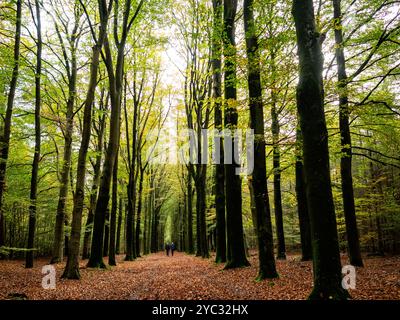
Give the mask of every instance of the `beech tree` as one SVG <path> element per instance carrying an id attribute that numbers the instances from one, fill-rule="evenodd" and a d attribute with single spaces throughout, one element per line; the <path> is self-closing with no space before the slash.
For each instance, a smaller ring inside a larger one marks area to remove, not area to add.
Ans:
<path id="1" fill-rule="evenodd" d="M 265 278 L 274 278 L 278 276 L 275 265 L 272 228 L 266 176 L 266 163 L 264 129 L 264 120 L 261 83 L 260 58 L 253 11 L 253 0 L 244 0 L 244 26 L 246 34 L 246 41 L 248 65 L 248 79 L 249 97 L 250 117 L 251 127 L 254 131 L 255 140 L 254 155 L 254 169 L 250 179 L 252 184 L 253 198 L 255 206 L 255 223 L 258 241 L 259 261 L 259 273 L 257 279 L 261 280 Z"/>
<path id="2" fill-rule="evenodd" d="M 42 45 L 43 47 L 42 38 L 41 15 L 41 10 L 39 1 L 35 0 L 35 14 L 30 3 L 29 6 L 36 29 L 36 38 L 35 42 L 37 47 L 36 56 L 35 83 L 35 143 L 33 160 L 32 165 L 30 193 L 29 220 L 28 238 L 25 268 L 33 268 L 34 245 L 36 226 L 37 197 L 38 173 L 41 154 L 41 102 L 41 87 L 42 65 Z"/>
<path id="3" fill-rule="evenodd" d="M 224 25 L 223 34 L 224 46 L 223 51 L 225 64 L 224 65 L 225 113 L 225 128 L 231 131 L 232 140 L 231 147 L 231 155 L 232 159 L 226 159 L 226 163 L 232 164 L 225 164 L 225 193 L 227 218 L 226 222 L 227 234 L 227 261 L 226 268 L 232 268 L 245 266 L 249 265 L 245 252 L 243 232 L 241 179 L 236 171 L 239 167 L 235 160 L 239 157 L 234 157 L 234 150 L 238 153 L 237 146 L 237 140 L 234 135 L 234 131 L 237 127 L 238 122 L 237 103 L 236 51 L 235 34 L 235 21 L 237 10 L 237 0 L 224 0 Z"/>
<path id="4" fill-rule="evenodd" d="M 2 130 L 0 136 L 0 213 L 0 247 L 5 245 L 5 221 L 3 211 L 3 201 L 6 184 L 6 177 L 7 163 L 9 152 L 9 147 L 11 131 L 11 124 L 16 90 L 19 73 L 20 57 L 21 28 L 22 20 L 22 0 L 18 0 L 16 3 L 15 36 L 14 40 L 13 61 L 12 77 L 11 78 L 7 99 L 7 106 L 5 112 L 5 116 L 3 116 Z"/>
<path id="5" fill-rule="evenodd" d="M 67 25 L 63 25 L 64 29 L 62 34 L 61 27 L 54 17 L 54 24 L 60 46 L 62 49 L 63 65 L 65 66 L 68 85 L 68 99 L 66 103 L 66 115 L 64 127 L 62 129 L 64 137 L 64 149 L 59 192 L 59 197 L 56 216 L 53 252 L 51 263 L 56 263 L 62 261 L 63 253 L 64 227 L 65 222 L 66 200 L 69 187 L 70 168 L 71 164 L 72 150 L 73 120 L 74 120 L 76 98 L 78 65 L 77 58 L 77 49 L 82 31 L 82 27 L 80 17 L 83 13 L 82 7 L 76 1 L 73 8 L 74 14 L 74 25 L 70 32 Z M 64 41 L 63 36 L 67 37 L 67 45 Z"/>
<path id="6" fill-rule="evenodd" d="M 222 79 L 221 75 L 222 64 L 221 60 L 222 54 L 222 43 L 221 39 L 223 24 L 223 6 L 221 0 L 213 0 L 213 37 L 212 47 L 213 88 L 214 110 L 214 125 L 215 129 L 221 132 L 223 127 L 222 102 Z M 218 137 L 216 141 L 218 141 L 220 145 L 219 155 L 216 155 L 218 162 L 215 167 L 215 196 L 216 218 L 216 262 L 226 263 L 226 223 L 225 204 L 224 181 L 224 160 L 223 139 Z"/>
<path id="7" fill-rule="evenodd" d="M 80 241 L 81 233 L 82 215 L 85 193 L 86 161 L 91 132 L 92 111 L 92 107 L 95 96 L 95 91 L 97 84 L 100 55 L 107 33 L 107 25 L 112 6 L 112 0 L 109 4 L 104 0 L 98 1 L 98 10 L 100 18 L 100 24 L 98 34 L 96 34 L 91 23 L 91 30 L 94 43 L 92 50 L 90 73 L 90 80 L 84 105 L 83 131 L 82 136 L 78 159 L 76 181 L 71 229 L 70 249 L 66 266 L 63 274 L 63 278 L 72 279 L 80 279 L 79 264 Z"/>
<path id="8" fill-rule="evenodd" d="M 347 291 L 341 286 L 341 268 L 335 212 L 332 194 L 329 164 L 328 136 L 325 119 L 323 104 L 324 99 L 323 92 L 322 70 L 323 58 L 321 47 L 321 35 L 316 31 L 313 1 L 309 0 L 304 1 L 293 0 L 293 15 L 296 27 L 299 61 L 299 83 L 297 89 L 297 105 L 303 138 L 303 146 L 304 168 L 308 209 L 310 219 L 312 239 L 314 288 L 310 296 L 311 299 L 345 299 L 349 296 Z"/>
<path id="9" fill-rule="evenodd" d="M 98 188 L 100 180 L 101 172 L 101 163 L 103 156 L 104 140 L 104 136 L 106 128 L 106 108 L 108 104 L 109 100 L 109 94 L 105 95 L 105 88 L 101 88 L 100 96 L 98 104 L 99 113 L 97 117 L 97 121 L 95 121 L 95 116 L 92 120 L 92 124 L 93 128 L 96 133 L 97 137 L 97 141 L 95 149 L 96 153 L 94 163 L 92 163 L 93 169 L 93 179 L 90 196 L 87 218 L 85 226 L 85 231 L 82 252 L 82 259 L 89 259 L 90 245 L 90 241 L 93 227 L 94 211 L 98 192 Z"/>

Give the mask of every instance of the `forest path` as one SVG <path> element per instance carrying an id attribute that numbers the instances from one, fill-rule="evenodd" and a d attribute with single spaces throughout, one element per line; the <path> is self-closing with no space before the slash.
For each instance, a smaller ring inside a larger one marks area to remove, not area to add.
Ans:
<path id="1" fill-rule="evenodd" d="M 311 262 L 299 262 L 299 257 L 290 255 L 287 261 L 277 261 L 277 266 L 280 278 L 272 281 L 267 280 L 258 283 L 254 280 L 257 274 L 257 255 L 253 253 L 250 258 L 251 267 L 232 270 L 223 270 L 223 264 L 214 264 L 214 257 L 203 259 L 182 253 L 176 252 L 173 257 L 166 256 L 164 252 L 143 256 L 131 262 L 123 261 L 124 255 L 117 256 L 118 265 L 107 270 L 86 268 L 87 261 L 81 261 L 81 281 L 60 279 L 65 263 L 56 264 L 56 290 L 46 290 L 42 288 L 42 267 L 48 263 L 48 259 L 37 259 L 33 269 L 25 269 L 22 261 L 0 261 L 0 299 L 9 299 L 13 296 L 23 295 L 30 299 L 121 299 L 127 300 L 146 299 L 194 299 L 198 300 L 219 299 L 305 299 L 311 290 L 312 284 Z M 400 275 L 398 269 L 400 262 L 400 256 L 395 257 L 375 258 L 365 259 L 366 268 L 357 268 L 357 289 L 350 292 L 354 299 L 400 299 Z M 341 263 L 346 264 L 345 257 Z"/>

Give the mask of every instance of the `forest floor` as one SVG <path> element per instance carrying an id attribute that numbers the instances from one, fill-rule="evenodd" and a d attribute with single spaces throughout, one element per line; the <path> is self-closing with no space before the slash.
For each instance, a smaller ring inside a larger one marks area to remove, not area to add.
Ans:
<path id="1" fill-rule="evenodd" d="M 279 279 L 258 282 L 254 280 L 257 274 L 257 254 L 253 252 L 250 257 L 251 267 L 232 270 L 223 270 L 223 265 L 214 263 L 213 258 L 203 259 L 177 252 L 172 258 L 160 252 L 142 257 L 132 262 L 123 261 L 124 255 L 117 256 L 118 266 L 105 270 L 86 268 L 86 261 L 81 261 L 81 280 L 68 280 L 60 279 L 65 263 L 56 264 L 56 289 L 43 289 L 41 285 L 43 276 L 42 267 L 48 263 L 49 259 L 38 259 L 33 269 L 25 269 L 23 261 L 19 260 L 9 261 L 0 261 L 0 299 L 9 299 L 22 298 L 35 300 L 82 299 L 168 299 L 172 300 L 185 299 L 205 300 L 210 299 L 306 299 L 312 288 L 312 262 L 301 262 L 299 256 L 289 255 L 287 261 L 277 260 Z M 349 290 L 353 299 L 400 299 L 400 256 L 384 257 L 365 258 L 365 267 L 356 269 L 356 290 Z M 343 265 L 347 264 L 347 259 L 343 257 Z"/>

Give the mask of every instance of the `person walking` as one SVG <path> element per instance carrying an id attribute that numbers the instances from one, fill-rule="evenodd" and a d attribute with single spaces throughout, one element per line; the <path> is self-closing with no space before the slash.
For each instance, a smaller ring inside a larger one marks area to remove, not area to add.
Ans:
<path id="1" fill-rule="evenodd" d="M 169 256 L 169 252 L 171 247 L 170 247 L 169 243 L 166 243 L 165 246 L 166 255 Z"/>
<path id="2" fill-rule="evenodd" d="M 171 255 L 173 256 L 174 254 L 175 246 L 174 242 L 172 242 L 170 247 L 171 251 Z"/>

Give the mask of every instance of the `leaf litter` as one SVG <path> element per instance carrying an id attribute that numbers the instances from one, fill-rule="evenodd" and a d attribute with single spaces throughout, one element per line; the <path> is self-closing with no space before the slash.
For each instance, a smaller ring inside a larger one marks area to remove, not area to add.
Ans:
<path id="1" fill-rule="evenodd" d="M 130 262 L 124 261 L 124 255 L 117 256 L 118 265 L 105 270 L 86 268 L 87 259 L 80 262 L 81 280 L 72 280 L 60 279 L 66 262 L 54 265 L 56 270 L 56 289 L 42 289 L 42 267 L 48 264 L 49 259 L 38 258 L 33 269 L 25 269 L 23 260 L 0 261 L 0 299 L 63 300 L 183 300 L 191 299 L 198 300 L 220 299 L 225 300 L 299 300 L 306 299 L 312 288 L 312 262 L 301 262 L 299 255 L 289 255 L 287 260 L 276 260 L 279 278 L 270 280 L 256 281 L 258 260 L 255 251 L 250 256 L 251 267 L 223 270 L 223 264 L 215 264 L 213 254 L 208 260 L 178 252 L 172 257 L 167 257 L 163 252 L 142 257 Z M 364 260 L 365 268 L 356 268 L 356 289 L 349 290 L 353 299 L 370 300 L 383 299 L 400 300 L 400 256 L 392 257 L 366 257 Z M 342 256 L 342 265 L 348 264 L 347 258 Z"/>

